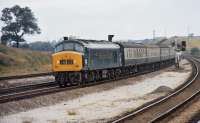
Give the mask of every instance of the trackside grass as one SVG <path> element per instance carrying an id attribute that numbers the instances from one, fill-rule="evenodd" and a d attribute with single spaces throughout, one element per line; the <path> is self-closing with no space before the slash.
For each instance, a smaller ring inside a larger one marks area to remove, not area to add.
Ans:
<path id="1" fill-rule="evenodd" d="M 51 70 L 51 54 L 47 52 L 43 52 L 27 50 L 18 48 L 7 47 L 2 45 L 0 45 L 0 76 L 5 76 L 18 75 L 35 73 L 44 72 L 50 72 Z"/>

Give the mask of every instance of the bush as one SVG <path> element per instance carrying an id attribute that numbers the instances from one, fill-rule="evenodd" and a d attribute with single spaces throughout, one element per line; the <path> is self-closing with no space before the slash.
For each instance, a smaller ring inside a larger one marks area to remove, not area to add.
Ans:
<path id="1" fill-rule="evenodd" d="M 192 48 L 191 50 L 191 54 L 196 56 L 200 56 L 200 50 L 197 48 Z"/>
<path id="2" fill-rule="evenodd" d="M 7 53 L 6 48 L 0 46 L 0 52 L 3 53 Z"/>
<path id="3" fill-rule="evenodd" d="M 7 66 L 11 66 L 15 64 L 15 63 L 14 59 L 13 59 L 7 55 L 0 53 L 0 65 Z"/>

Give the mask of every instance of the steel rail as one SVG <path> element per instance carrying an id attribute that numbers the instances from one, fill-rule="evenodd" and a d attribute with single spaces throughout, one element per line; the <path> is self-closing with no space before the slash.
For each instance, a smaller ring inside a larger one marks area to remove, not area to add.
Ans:
<path id="1" fill-rule="evenodd" d="M 129 77 L 127 76 L 123 76 L 125 77 L 120 77 L 117 79 L 104 80 L 91 83 L 87 83 L 84 85 L 77 86 L 73 86 L 62 88 L 61 88 L 56 84 L 53 86 L 49 86 L 49 88 L 44 86 L 41 86 L 44 88 L 40 89 L 42 88 L 36 88 L 34 89 L 32 88 L 24 90 L 22 85 L 22 89 L 21 87 L 19 87 L 19 91 L 15 91 L 13 94 L 13 92 L 9 93 L 7 93 L 0 95 L 0 103 L 5 103 L 10 101 L 14 101 L 22 99 L 29 98 L 42 95 L 47 94 L 63 91 L 64 91 L 80 88 L 87 87 L 101 84 L 109 82 L 116 80 L 125 79 Z M 144 74 L 147 72 L 143 72 L 141 73 L 133 76 L 141 75 L 139 74 Z"/>
<path id="2" fill-rule="evenodd" d="M 46 73 L 41 73 L 31 74 L 23 75 L 9 76 L 0 77 L 0 82 L 1 80 L 5 80 L 18 79 L 22 79 L 26 78 L 37 77 L 46 76 L 53 75 L 53 73 L 52 72 L 48 72 Z"/>
<path id="3" fill-rule="evenodd" d="M 24 85 L 13 87 L 6 88 L 0 89 L 0 95 L 1 95 L 9 93 L 14 93 L 22 91 L 25 91 L 31 89 L 35 89 L 43 87 L 52 86 L 56 85 L 58 84 L 54 81 L 49 81 L 51 82 L 42 82 L 38 84 L 30 84 Z"/>
<path id="4" fill-rule="evenodd" d="M 164 119 L 165 118 L 166 118 L 171 114 L 181 108 L 186 104 L 188 103 L 200 94 L 200 90 L 197 91 L 197 92 L 193 94 L 188 98 L 182 102 L 171 108 L 165 112 L 156 117 L 150 121 L 152 123 L 160 121 Z M 194 60 L 200 63 L 200 60 L 193 57 Z"/>
<path id="5" fill-rule="evenodd" d="M 110 122 L 115 123 L 125 122 L 127 120 L 132 118 L 133 117 L 134 117 L 139 114 L 146 111 L 147 110 L 155 106 L 164 102 L 174 96 L 178 94 L 188 87 L 189 86 L 195 81 L 199 74 L 199 69 L 197 65 L 194 61 L 192 61 L 194 65 L 194 68 L 196 72 L 194 76 L 195 77 L 191 77 L 193 78 L 187 82 L 186 83 L 188 84 L 183 85 L 181 88 L 174 92 L 156 101 L 155 101 L 148 105 L 144 106 L 139 109 L 132 112 L 126 115 L 119 118 L 115 119 L 112 121 Z"/>
<path id="6" fill-rule="evenodd" d="M 33 97 L 42 95 L 47 94 L 63 91 L 74 89 L 86 87 L 97 85 L 109 82 L 112 82 L 118 80 L 125 79 L 136 76 L 141 75 L 148 73 L 153 72 L 152 70 L 147 70 L 134 74 L 130 74 L 122 76 L 117 78 L 105 80 L 96 81 L 96 82 L 87 83 L 84 85 L 71 86 L 69 87 L 63 88 L 59 88 L 56 84 L 52 86 L 49 86 L 47 83 L 48 87 L 44 85 L 40 85 L 41 87 L 42 88 L 34 87 L 38 85 L 34 85 L 33 84 L 33 88 L 29 87 L 25 87 L 30 89 L 25 89 L 22 87 L 20 87 L 12 93 L 7 93 L 5 92 L 10 92 L 5 90 L 3 95 L 0 95 L 0 103 L 5 103 L 10 101 L 14 101 L 22 99 L 31 98 Z M 166 68 L 167 66 L 163 67 L 161 68 Z"/>

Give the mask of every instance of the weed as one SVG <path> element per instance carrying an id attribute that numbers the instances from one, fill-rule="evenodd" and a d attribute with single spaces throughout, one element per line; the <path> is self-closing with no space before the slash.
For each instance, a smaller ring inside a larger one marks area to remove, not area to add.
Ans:
<path id="1" fill-rule="evenodd" d="M 21 123 L 33 123 L 30 121 L 24 121 Z"/>
<path id="2" fill-rule="evenodd" d="M 76 115 L 76 112 L 72 110 L 70 111 L 68 111 L 68 115 Z"/>

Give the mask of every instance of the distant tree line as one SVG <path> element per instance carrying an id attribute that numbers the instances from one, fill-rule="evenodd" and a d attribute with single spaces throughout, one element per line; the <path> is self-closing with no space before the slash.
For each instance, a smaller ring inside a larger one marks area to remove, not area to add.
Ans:
<path id="1" fill-rule="evenodd" d="M 53 51 L 54 47 L 54 42 L 45 42 L 37 41 L 39 42 L 34 42 L 29 44 L 29 49 L 40 51 Z"/>
<path id="2" fill-rule="evenodd" d="M 44 41 L 35 41 L 37 42 L 28 43 L 24 42 L 20 44 L 19 48 L 28 49 L 34 50 L 37 51 L 48 51 L 52 52 L 54 49 L 54 48 L 56 41 L 50 41 L 52 42 L 48 41 L 50 42 Z M 16 44 L 12 44 L 12 45 L 14 48 Z"/>

